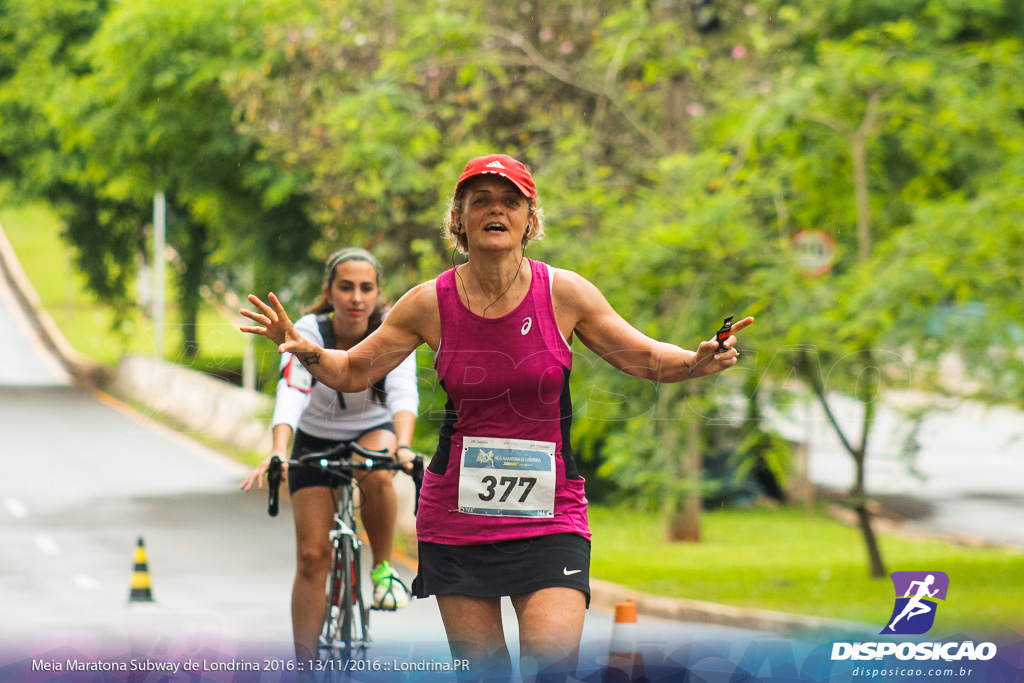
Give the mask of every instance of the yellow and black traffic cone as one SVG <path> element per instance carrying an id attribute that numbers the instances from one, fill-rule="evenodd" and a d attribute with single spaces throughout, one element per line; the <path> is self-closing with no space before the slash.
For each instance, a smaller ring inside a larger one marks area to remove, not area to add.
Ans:
<path id="1" fill-rule="evenodd" d="M 633 682 L 644 680 L 642 655 L 638 647 L 638 636 L 637 609 L 633 600 L 616 603 L 615 618 L 612 630 L 608 663 L 605 679 L 606 683 Z"/>
<path id="2" fill-rule="evenodd" d="M 140 535 L 135 552 L 134 565 L 134 570 L 132 575 L 129 602 L 153 602 L 153 599 L 145 548 L 143 539 Z"/>

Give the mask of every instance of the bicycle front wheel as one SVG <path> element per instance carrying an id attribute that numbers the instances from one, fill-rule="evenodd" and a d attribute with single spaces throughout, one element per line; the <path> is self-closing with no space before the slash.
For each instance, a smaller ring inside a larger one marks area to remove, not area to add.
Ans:
<path id="1" fill-rule="evenodd" d="M 321 637 L 321 658 L 333 660 L 346 660 L 361 656 L 369 645 L 368 627 L 368 611 L 364 605 L 360 583 L 360 565 L 358 549 L 345 537 L 337 541 L 333 550 L 332 567 L 328 578 L 327 595 L 327 611 Z"/>
<path id="2" fill-rule="evenodd" d="M 361 558 L 358 545 L 350 544 L 348 554 L 349 566 L 348 579 L 349 589 L 347 595 L 349 607 L 347 614 L 349 622 L 348 632 L 350 636 L 350 656 L 356 657 L 364 655 L 370 644 L 369 627 L 369 610 L 364 603 L 362 587 Z"/>

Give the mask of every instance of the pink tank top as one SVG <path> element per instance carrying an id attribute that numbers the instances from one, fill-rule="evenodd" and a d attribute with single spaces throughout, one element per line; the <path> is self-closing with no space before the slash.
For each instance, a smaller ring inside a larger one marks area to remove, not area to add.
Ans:
<path id="1" fill-rule="evenodd" d="M 468 310 L 459 297 L 455 269 L 443 273 L 436 281 L 442 335 L 434 366 L 448 398 L 436 452 L 424 476 L 417 517 L 417 537 L 423 541 L 456 545 L 487 543 L 560 533 L 574 533 L 590 539 L 583 479 L 578 473 L 569 440 L 572 412 L 569 384 L 572 351 L 557 327 L 552 302 L 552 269 L 545 264 L 531 260 L 532 282 L 526 297 L 513 311 L 499 318 L 484 318 Z"/>

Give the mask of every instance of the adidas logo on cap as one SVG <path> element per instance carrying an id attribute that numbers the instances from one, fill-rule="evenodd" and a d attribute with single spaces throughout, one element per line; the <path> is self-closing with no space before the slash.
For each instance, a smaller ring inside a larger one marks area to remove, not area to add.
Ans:
<path id="1" fill-rule="evenodd" d="M 528 169 L 520 162 L 504 154 L 493 154 L 472 159 L 467 165 L 456 185 L 456 191 L 467 180 L 475 176 L 488 174 L 499 175 L 508 179 L 527 197 L 535 198 L 537 194 L 535 185 Z"/>

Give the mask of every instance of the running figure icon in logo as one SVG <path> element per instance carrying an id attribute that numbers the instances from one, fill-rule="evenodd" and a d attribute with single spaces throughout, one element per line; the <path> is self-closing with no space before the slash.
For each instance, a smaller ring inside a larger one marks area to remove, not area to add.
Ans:
<path id="1" fill-rule="evenodd" d="M 937 604 L 934 599 L 945 600 L 950 579 L 944 572 L 930 571 L 928 572 L 895 572 L 890 575 L 893 581 L 897 597 L 888 625 L 882 630 L 881 634 L 892 634 L 917 635 L 926 633 L 933 625 L 937 608 Z"/>

